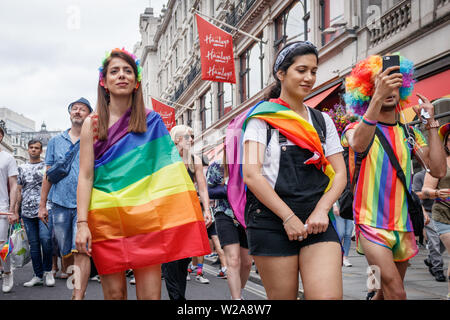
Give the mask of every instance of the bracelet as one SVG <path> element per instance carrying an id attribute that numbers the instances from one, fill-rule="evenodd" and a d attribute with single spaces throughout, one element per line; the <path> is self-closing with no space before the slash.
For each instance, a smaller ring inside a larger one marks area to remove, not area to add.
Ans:
<path id="1" fill-rule="evenodd" d="M 433 128 L 439 128 L 440 125 L 438 120 L 434 120 L 432 121 L 427 121 L 429 122 L 425 125 L 425 129 L 428 130 L 432 129 Z"/>
<path id="2" fill-rule="evenodd" d="M 290 219 L 294 216 L 296 215 L 293 213 L 287 217 L 283 222 L 283 225 L 285 225 L 288 221 Z"/>
<path id="3" fill-rule="evenodd" d="M 365 124 L 370 126 L 374 126 L 376 125 L 378 121 L 375 121 L 367 119 L 365 115 L 364 115 L 362 119 L 362 120 Z"/>
<path id="4" fill-rule="evenodd" d="M 88 221 L 86 220 L 80 220 L 76 222 L 78 223 L 76 224 L 81 223 L 88 223 Z"/>

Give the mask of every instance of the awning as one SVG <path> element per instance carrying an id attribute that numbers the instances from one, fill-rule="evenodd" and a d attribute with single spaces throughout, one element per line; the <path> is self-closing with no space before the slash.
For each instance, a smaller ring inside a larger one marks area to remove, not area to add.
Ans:
<path id="1" fill-rule="evenodd" d="M 208 158 L 210 162 L 210 163 L 217 160 L 222 160 L 223 154 L 223 143 L 220 143 L 220 144 L 205 153 Z"/>
<path id="2" fill-rule="evenodd" d="M 413 121 L 416 115 L 412 107 L 418 104 L 418 98 L 416 93 L 420 93 L 432 101 L 450 94 L 450 89 L 449 85 L 450 77 L 450 69 L 440 73 L 424 79 L 418 82 L 414 85 L 414 89 L 412 95 L 410 96 L 409 103 L 403 111 L 407 122 Z M 403 122 L 403 119 L 400 120 Z"/>
<path id="3" fill-rule="evenodd" d="M 304 103 L 308 106 L 312 108 L 314 108 L 320 103 L 333 92 L 342 84 L 340 83 L 339 83 L 334 86 L 304 101 Z"/>

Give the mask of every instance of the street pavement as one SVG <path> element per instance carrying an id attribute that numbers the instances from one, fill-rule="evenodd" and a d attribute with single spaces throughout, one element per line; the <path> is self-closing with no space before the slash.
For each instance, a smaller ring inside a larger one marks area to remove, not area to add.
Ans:
<path id="1" fill-rule="evenodd" d="M 448 284 L 445 282 L 437 282 L 433 276 L 429 273 L 428 268 L 424 263 L 428 253 L 427 249 L 423 247 L 419 247 L 419 252 L 415 257 L 410 260 L 410 265 L 407 270 L 404 283 L 408 300 L 447 300 Z M 353 265 L 352 267 L 342 267 L 343 281 L 343 295 L 344 300 L 365 300 L 367 293 L 367 283 L 368 277 L 367 272 L 368 264 L 365 256 L 358 254 L 355 248 L 356 242 L 352 241 L 351 249 L 348 257 Z M 255 267 L 252 267 L 249 281 L 262 284 L 260 277 L 255 271 Z M 444 255 L 444 274 L 447 274 L 449 256 L 446 252 Z M 302 298 L 303 288 L 299 280 L 299 298 Z"/>
<path id="2" fill-rule="evenodd" d="M 445 300 L 447 295 L 447 282 L 437 282 L 429 272 L 423 261 L 427 255 L 426 248 L 420 248 L 419 254 L 410 260 L 411 265 L 408 269 L 405 279 L 405 287 L 408 299 L 415 300 Z M 67 280 L 57 279 L 55 288 L 49 288 L 41 286 L 30 288 L 23 287 L 23 283 L 31 279 L 32 273 L 31 262 L 23 268 L 15 270 L 14 278 L 15 282 L 12 292 L 7 294 L 0 293 L 0 300 L 71 300 L 71 290 L 67 288 Z M 218 265 L 211 265 L 216 258 L 206 258 L 204 268 L 205 276 L 210 280 L 210 284 L 200 284 L 194 280 L 195 276 L 191 276 L 192 280 L 187 282 L 186 296 L 187 300 L 230 300 L 230 295 L 226 280 L 217 278 Z M 364 300 L 367 293 L 367 269 L 368 265 L 364 256 L 357 254 L 355 250 L 355 242 L 352 241 L 352 247 L 349 257 L 353 267 L 343 267 L 343 280 L 344 300 Z M 266 296 L 260 277 L 255 271 L 255 267 L 252 267 L 250 278 L 243 293 L 244 300 L 265 300 Z M 96 281 L 90 281 L 86 294 L 86 300 L 103 300 L 101 284 Z M 135 286 L 128 284 L 128 297 L 131 301 L 136 299 Z M 162 281 L 162 300 L 169 300 L 164 281 Z M 446 253 L 444 258 L 446 274 L 449 257 Z M 302 298 L 302 288 L 300 280 L 299 298 Z"/>

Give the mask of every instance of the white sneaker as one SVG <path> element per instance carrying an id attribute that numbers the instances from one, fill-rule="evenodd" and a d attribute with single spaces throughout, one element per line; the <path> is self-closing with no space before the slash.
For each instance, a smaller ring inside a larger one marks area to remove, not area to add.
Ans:
<path id="1" fill-rule="evenodd" d="M 29 281 L 23 284 L 25 288 L 26 287 L 32 287 L 38 285 L 43 285 L 43 279 L 36 276 L 32 276 L 34 277 Z"/>
<path id="2" fill-rule="evenodd" d="M 196 281 L 197 281 L 203 284 L 208 284 L 211 282 L 208 279 L 204 278 L 203 274 L 200 274 L 196 276 Z"/>
<path id="3" fill-rule="evenodd" d="M 343 265 L 346 267 L 352 267 L 352 263 L 350 261 L 347 257 L 344 257 L 343 260 Z"/>
<path id="4" fill-rule="evenodd" d="M 132 276 L 129 282 L 130 284 L 135 285 L 136 283 L 135 278 L 136 277 Z"/>
<path id="5" fill-rule="evenodd" d="M 3 277 L 3 281 L 2 288 L 3 293 L 7 293 L 11 291 L 13 287 L 14 283 L 13 278 L 13 271 L 9 272 L 11 273 L 4 273 Z"/>
<path id="6" fill-rule="evenodd" d="M 98 275 L 95 276 L 90 278 L 91 281 L 96 281 L 100 283 L 101 281 L 100 276 Z"/>
<path id="7" fill-rule="evenodd" d="M 188 281 L 192 280 L 191 279 L 190 275 L 188 272 L 186 279 Z"/>
<path id="8" fill-rule="evenodd" d="M 45 285 L 49 287 L 51 287 L 55 286 L 55 280 L 52 272 L 44 272 Z"/>

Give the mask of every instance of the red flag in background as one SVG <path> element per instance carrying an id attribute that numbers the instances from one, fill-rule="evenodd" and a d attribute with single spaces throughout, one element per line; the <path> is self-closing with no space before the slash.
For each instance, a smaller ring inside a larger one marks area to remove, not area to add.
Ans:
<path id="1" fill-rule="evenodd" d="M 162 117 L 162 119 L 166 126 L 169 132 L 176 125 L 175 116 L 175 109 L 155 99 L 151 98 L 153 109 L 156 112 Z"/>
<path id="2" fill-rule="evenodd" d="M 220 82 L 236 83 L 235 69 L 233 47 L 232 36 L 228 33 L 208 22 L 196 14 L 197 27 L 199 35 L 201 59 L 202 79 Z"/>

